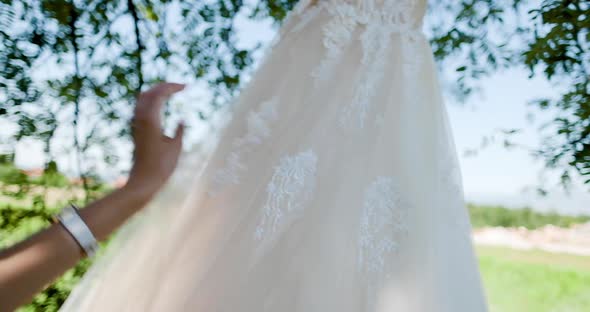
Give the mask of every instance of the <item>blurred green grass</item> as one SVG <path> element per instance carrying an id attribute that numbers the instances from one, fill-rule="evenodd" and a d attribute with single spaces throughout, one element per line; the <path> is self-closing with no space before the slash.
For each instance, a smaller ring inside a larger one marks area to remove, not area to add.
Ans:
<path id="1" fill-rule="evenodd" d="M 477 246 L 477 252 L 482 276 L 490 307 L 490 312 L 581 312 L 590 311 L 590 257 L 562 254 L 555 254 L 536 250 L 528 251 L 497 247 Z"/>

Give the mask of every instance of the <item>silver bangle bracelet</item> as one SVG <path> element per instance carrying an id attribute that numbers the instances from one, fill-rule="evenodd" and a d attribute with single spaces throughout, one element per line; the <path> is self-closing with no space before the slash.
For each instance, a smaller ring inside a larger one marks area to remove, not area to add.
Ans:
<path id="1" fill-rule="evenodd" d="M 98 243 L 95 237 L 87 225 L 80 216 L 76 206 L 72 204 L 72 205 L 65 207 L 57 217 L 57 219 L 75 240 L 87 256 L 91 257 L 95 255 L 98 248 Z"/>

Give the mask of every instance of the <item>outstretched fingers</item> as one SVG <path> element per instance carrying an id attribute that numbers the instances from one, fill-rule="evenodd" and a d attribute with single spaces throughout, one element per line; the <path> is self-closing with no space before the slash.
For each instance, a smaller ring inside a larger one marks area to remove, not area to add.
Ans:
<path id="1" fill-rule="evenodd" d="M 147 91 L 142 93 L 138 97 L 135 112 L 135 118 L 138 120 L 146 119 L 153 122 L 160 120 L 160 113 L 163 105 L 173 94 L 184 89 L 185 85 L 181 84 L 163 82 L 165 83 L 160 83 Z"/>

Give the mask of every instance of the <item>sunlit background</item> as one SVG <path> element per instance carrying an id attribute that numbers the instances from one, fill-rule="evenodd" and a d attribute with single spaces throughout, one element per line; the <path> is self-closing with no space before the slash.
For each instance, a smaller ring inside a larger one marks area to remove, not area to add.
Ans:
<path id="1" fill-rule="evenodd" d="M 440 67 L 439 74 L 461 164 L 465 194 L 474 227 L 474 237 L 483 277 L 492 312 L 588 311 L 590 303 L 590 217 L 590 185 L 583 183 L 582 177 L 574 174 L 567 189 L 560 182 L 560 170 L 547 169 L 544 159 L 534 155 L 540 146 L 544 146 L 551 131 L 542 131 L 544 123 L 552 121 L 554 110 L 541 111 L 530 102 L 540 98 L 555 98 L 562 94 L 565 87 L 539 73 L 530 78 L 530 71 L 523 67 L 509 67 L 478 79 L 475 83 L 479 90 L 462 102 L 453 92 L 455 66 Z M 41 198 L 34 187 L 19 195 L 6 195 L 5 189 L 15 189 L 11 182 L 1 181 L 0 210 L 9 209 L 23 220 L 7 218 L 8 213 L 0 215 L 0 246 L 7 246 L 25 237 L 48 223 L 44 220 L 59 210 L 60 201 L 72 194 L 82 197 L 77 158 L 72 149 L 72 131 L 69 127 L 59 130 L 53 143 L 57 153 L 50 159 L 44 150 L 44 144 L 38 140 L 25 138 L 17 142 L 11 139 L 19 127 L 15 121 L 0 116 L 0 154 L 14 153 L 16 166 L 30 176 L 28 182 L 35 181 L 49 160 L 55 160 L 60 171 L 72 181 L 65 186 L 51 189 L 53 199 Z M 198 111 L 207 111 L 212 95 L 209 85 L 191 76 L 172 71 L 165 74 L 167 80 L 188 83 L 187 90 L 172 100 L 165 127 L 169 131 L 179 119 L 184 119 L 190 126 L 187 151 L 208 141 L 231 110 L 229 106 L 220 110 L 214 118 L 204 121 L 199 118 Z M 238 48 L 251 49 L 260 44 L 262 48 L 255 53 L 255 63 L 259 62 L 276 33 L 276 26 L 270 18 L 254 20 L 242 12 L 234 23 Z M 87 160 L 104 183 L 98 190 L 105 192 L 124 183 L 125 170 L 129 167 L 130 144 L 113 136 L 114 148 L 123 156 L 113 164 L 106 164 L 90 156 Z M 55 311 L 90 263 L 83 262 L 22 311 Z M 59 75 L 65 65 L 49 62 L 33 75 Z M 113 26 L 124 35 L 133 37 L 131 20 L 126 19 Z M 547 5 L 556 5 L 564 1 L 526 1 L 528 10 Z M 169 8 L 169 21 L 182 18 L 175 0 Z M 574 0 L 572 4 L 590 9 L 590 3 Z M 41 218 L 29 218 L 29 210 L 40 214 Z M 93 105 L 89 105 L 85 115 L 93 114 Z M 122 118 L 129 118 L 129 112 L 121 109 Z M 443 20 L 451 28 L 455 20 Z M 142 11 L 146 18 L 155 12 Z M 248 0 L 248 4 L 257 4 L 258 0 Z M 510 24 L 513 17 L 507 17 L 505 23 Z M 6 97 L 0 89 L 0 101 Z M 83 120 L 80 128 L 89 127 Z M 501 1 L 481 1 L 487 4 Z M 583 58 L 590 58 L 587 50 Z"/>

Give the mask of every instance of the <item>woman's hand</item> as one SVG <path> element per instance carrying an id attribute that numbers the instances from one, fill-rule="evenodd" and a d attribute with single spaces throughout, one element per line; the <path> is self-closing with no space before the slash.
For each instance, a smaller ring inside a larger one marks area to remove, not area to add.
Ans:
<path id="1" fill-rule="evenodd" d="M 134 158 L 134 164 L 129 177 L 128 186 L 135 191 L 150 197 L 159 190 L 172 174 L 177 164 L 182 147 L 184 125 L 180 123 L 173 138 L 168 137 L 163 134 L 161 126 L 161 113 L 162 107 L 168 98 L 175 93 L 184 89 L 184 85 L 173 83 L 160 83 L 151 89 L 139 95 L 137 101 L 134 118 L 132 122 L 132 132 L 135 145 Z"/>
<path id="2" fill-rule="evenodd" d="M 133 126 L 133 135 L 135 146 L 134 163 L 127 185 L 92 203 L 80 211 L 81 217 L 98 240 L 103 240 L 133 215 L 145 206 L 171 175 L 175 168 L 182 146 L 183 125 L 179 125 L 174 138 L 165 137 L 161 129 L 160 110 L 167 99 L 173 94 L 183 89 L 185 85 L 170 83 L 161 83 L 138 97 Z M 60 224 L 54 224 L 30 238 L 0 252 L 0 311 L 11 311 L 30 300 L 36 293 L 61 274 L 75 265 L 83 255 L 80 246 L 68 231 Z"/>

